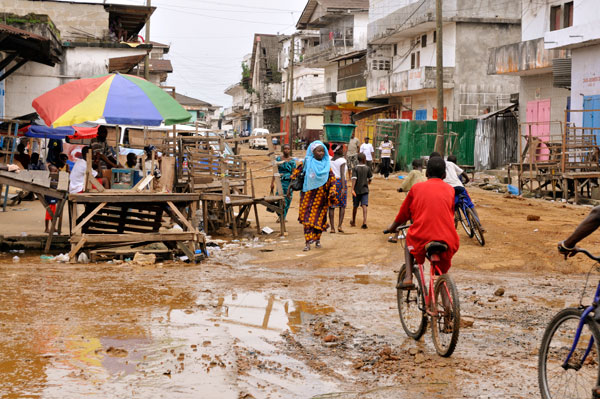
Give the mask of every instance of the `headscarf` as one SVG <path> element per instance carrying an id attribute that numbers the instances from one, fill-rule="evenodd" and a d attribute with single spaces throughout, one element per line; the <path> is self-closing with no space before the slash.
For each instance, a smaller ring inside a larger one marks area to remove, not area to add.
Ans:
<path id="1" fill-rule="evenodd" d="M 320 141 L 315 141 L 310 144 L 303 165 L 303 170 L 305 174 L 304 182 L 302 191 L 305 192 L 315 189 L 324 185 L 329 178 L 330 166 L 330 157 L 328 156 L 326 146 Z M 325 152 L 324 156 L 320 161 L 314 158 L 313 152 L 318 146 L 322 146 Z"/>

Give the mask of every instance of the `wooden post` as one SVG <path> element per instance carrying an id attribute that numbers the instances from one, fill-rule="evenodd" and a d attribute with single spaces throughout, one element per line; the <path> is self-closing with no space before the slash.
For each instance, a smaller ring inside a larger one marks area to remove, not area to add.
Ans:
<path id="1" fill-rule="evenodd" d="M 257 234 L 261 235 L 261 231 L 258 212 L 256 199 L 254 182 L 252 169 L 250 169 L 251 190 L 252 197 L 253 201 L 253 205 L 256 223 Z"/>
<path id="2" fill-rule="evenodd" d="M 15 121 L 14 132 L 14 138 L 13 138 L 11 143 L 9 143 L 9 146 L 11 146 L 9 162 L 11 165 L 14 161 L 14 154 L 16 147 L 16 143 L 18 131 L 19 123 Z M 3 210 L 3 212 L 6 212 L 7 203 L 8 197 L 9 187 L 7 184 L 4 191 Z M 13 128 L 12 122 L 9 126 L 8 137 L 10 137 L 11 132 L 11 128 Z"/>

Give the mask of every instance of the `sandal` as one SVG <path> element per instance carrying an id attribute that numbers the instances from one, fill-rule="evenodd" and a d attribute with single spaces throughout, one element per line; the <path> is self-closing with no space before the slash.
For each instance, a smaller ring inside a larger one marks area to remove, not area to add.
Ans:
<path id="1" fill-rule="evenodd" d="M 340 233 L 344 233 L 344 232 L 341 227 L 338 227 L 338 232 Z"/>
<path id="2" fill-rule="evenodd" d="M 363 229 L 367 229 L 368 228 L 366 224 L 364 224 L 360 227 Z"/>
<path id="3" fill-rule="evenodd" d="M 304 252 L 310 251 L 311 247 L 310 249 L 310 244 L 307 244 L 303 249 Z"/>
<path id="4" fill-rule="evenodd" d="M 397 289 L 407 290 L 411 290 L 416 289 L 416 287 L 414 283 L 407 283 L 403 281 L 399 283 L 396 286 Z"/>
<path id="5" fill-rule="evenodd" d="M 396 243 L 399 241 L 395 238 L 393 237 L 395 236 L 391 236 L 388 238 L 388 242 L 392 243 Z"/>
<path id="6" fill-rule="evenodd" d="M 351 227 L 355 227 L 356 225 L 354 221 L 351 221 L 350 224 Z"/>
<path id="7" fill-rule="evenodd" d="M 317 248 L 321 248 L 321 244 L 319 240 L 315 242 L 315 247 Z"/>

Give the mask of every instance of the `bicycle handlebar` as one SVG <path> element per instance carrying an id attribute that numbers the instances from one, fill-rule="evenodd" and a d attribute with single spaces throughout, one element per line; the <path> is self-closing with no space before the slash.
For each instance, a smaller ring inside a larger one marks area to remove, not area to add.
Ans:
<path id="1" fill-rule="evenodd" d="M 600 262 L 600 257 L 597 257 L 592 254 L 588 251 L 584 249 L 578 248 L 571 252 L 580 253 L 582 253 L 589 257 L 591 259 L 597 262 Z"/>
<path id="2" fill-rule="evenodd" d="M 410 225 L 403 225 L 396 228 L 396 231 L 398 231 L 406 229 L 410 227 Z M 393 231 L 391 231 L 387 229 L 383 231 L 383 234 L 389 234 Z"/>

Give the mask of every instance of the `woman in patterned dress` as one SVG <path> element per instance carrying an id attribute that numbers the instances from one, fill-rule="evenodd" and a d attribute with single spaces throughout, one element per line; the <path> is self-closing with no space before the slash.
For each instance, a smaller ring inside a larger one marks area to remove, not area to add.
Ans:
<path id="1" fill-rule="evenodd" d="M 305 172 L 304 182 L 300 197 L 299 215 L 298 220 L 304 227 L 305 244 L 304 251 L 309 251 L 311 243 L 314 243 L 316 248 L 321 248 L 320 240 L 322 232 L 328 228 L 327 222 L 328 210 L 330 206 L 336 204 L 336 194 L 335 177 L 330 168 L 330 160 L 326 153 L 326 148 L 321 141 L 315 141 L 309 146 L 304 163 L 298 166 L 291 177 L 293 179 L 303 171 Z"/>
<path id="2" fill-rule="evenodd" d="M 287 215 L 291 203 L 292 197 L 292 192 L 289 196 L 285 194 L 287 194 L 291 180 L 291 176 L 294 171 L 296 167 L 296 162 L 291 156 L 291 148 L 289 144 L 284 144 L 282 147 L 282 156 L 278 156 L 276 160 L 278 167 L 278 171 L 280 175 L 281 184 L 283 192 L 285 197 L 284 220 Z M 271 186 L 271 191 L 274 191 L 275 188 L 274 179 L 272 179 Z"/>

